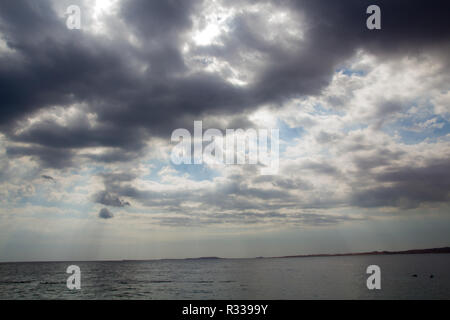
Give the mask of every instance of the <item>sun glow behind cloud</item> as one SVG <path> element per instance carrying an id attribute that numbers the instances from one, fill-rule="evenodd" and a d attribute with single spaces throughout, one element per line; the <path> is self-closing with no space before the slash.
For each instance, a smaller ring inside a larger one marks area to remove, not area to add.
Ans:
<path id="1" fill-rule="evenodd" d="M 118 7 L 120 0 L 94 0 L 92 6 L 93 13 L 92 16 L 93 21 L 92 30 L 95 33 L 107 33 L 106 26 L 104 20 L 106 17 L 114 15 L 117 13 Z"/>

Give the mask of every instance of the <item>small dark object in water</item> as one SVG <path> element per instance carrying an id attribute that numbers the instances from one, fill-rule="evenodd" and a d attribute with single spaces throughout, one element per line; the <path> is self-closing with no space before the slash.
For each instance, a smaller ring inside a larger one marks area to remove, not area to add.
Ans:
<path id="1" fill-rule="evenodd" d="M 414 274 L 411 276 L 417 278 L 419 276 L 416 274 Z"/>
<path id="2" fill-rule="evenodd" d="M 434 278 L 434 275 L 430 275 L 430 278 Z"/>

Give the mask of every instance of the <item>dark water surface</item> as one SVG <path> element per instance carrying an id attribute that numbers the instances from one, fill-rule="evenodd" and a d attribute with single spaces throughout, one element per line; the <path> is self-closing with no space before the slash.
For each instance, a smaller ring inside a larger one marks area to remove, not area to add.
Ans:
<path id="1" fill-rule="evenodd" d="M 30 263 L 0 263 L 0 299 L 450 299 L 450 254 L 423 254 L 412 255 L 358 256 L 336 257 L 253 259 L 184 260 L 101 262 L 52 262 Z M 379 265 L 381 269 L 381 290 L 368 290 L 366 286 L 366 267 L 373 264 Z M 81 290 L 70 291 L 66 286 L 66 281 L 69 275 L 65 272 L 67 267 L 73 264 L 81 267 Z"/>

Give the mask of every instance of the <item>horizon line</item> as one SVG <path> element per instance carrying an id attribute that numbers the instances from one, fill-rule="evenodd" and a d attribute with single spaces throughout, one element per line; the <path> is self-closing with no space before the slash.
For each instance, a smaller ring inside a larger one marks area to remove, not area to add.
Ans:
<path id="1" fill-rule="evenodd" d="M 143 259 L 114 259 L 92 260 L 53 260 L 17 261 L 0 261 L 0 264 L 17 263 L 63 263 L 70 262 L 68 263 L 79 262 L 137 262 L 156 261 L 175 260 L 179 261 L 194 260 L 240 260 L 263 259 L 282 259 L 297 258 L 320 257 L 332 257 L 349 256 L 372 255 L 390 255 L 413 254 L 441 254 L 450 253 L 450 246 L 446 246 L 444 247 L 440 247 L 420 249 L 414 249 L 395 251 L 389 251 L 385 250 L 379 251 L 354 252 L 342 253 L 333 253 L 329 254 L 325 253 L 313 254 L 286 255 L 282 256 L 263 256 L 242 258 L 232 257 L 230 258 L 213 256 L 178 258 L 165 258 Z"/>

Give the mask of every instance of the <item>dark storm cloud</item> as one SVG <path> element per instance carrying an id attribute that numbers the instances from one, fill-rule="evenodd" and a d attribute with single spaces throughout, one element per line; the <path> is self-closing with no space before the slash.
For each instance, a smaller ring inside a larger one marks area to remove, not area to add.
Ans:
<path id="1" fill-rule="evenodd" d="M 131 161 L 140 157 L 142 153 L 141 151 L 130 151 L 123 149 L 117 149 L 112 151 L 108 151 L 98 154 L 85 154 L 84 157 L 85 157 L 96 162 L 104 163 L 108 163 L 123 162 Z"/>
<path id="2" fill-rule="evenodd" d="M 450 7 L 449 3 L 445 1 L 437 1 L 430 5 L 428 1 L 416 0 L 380 0 L 376 1 L 366 0 L 350 0 L 343 2 L 332 1 L 296 0 L 286 2 L 304 13 L 312 28 L 310 34 L 312 39 L 321 40 L 314 42 L 323 44 L 323 49 L 329 46 L 335 46 L 338 52 L 347 46 L 352 49 L 363 48 L 373 51 L 378 54 L 416 54 L 431 48 L 438 48 L 443 45 L 448 46 L 450 30 L 450 25 L 447 18 Z M 367 14 L 360 14 L 366 12 L 366 8 L 374 3 L 381 8 L 382 22 L 382 29 L 377 31 L 367 30 L 366 25 Z"/>
<path id="3" fill-rule="evenodd" d="M 405 166 L 401 168 L 392 168 L 384 171 L 373 176 L 373 177 L 378 186 L 366 188 L 364 190 L 355 192 L 352 197 L 352 204 L 361 207 L 380 207 L 387 206 L 407 208 L 415 208 L 423 204 L 433 202 L 448 202 L 450 199 L 450 162 L 447 160 L 431 160 L 426 165 L 419 167 L 411 167 Z"/>
<path id="4" fill-rule="evenodd" d="M 66 28 L 64 19 L 45 0 L 33 1 L 3 1 L 0 5 L 0 31 L 9 47 L 15 52 L 0 55 L 0 96 L 1 104 L 0 128 L 12 141 L 32 143 L 33 146 L 11 149 L 11 155 L 31 155 L 37 158 L 46 166 L 64 167 L 72 165 L 73 149 L 97 146 L 113 147 L 128 152 L 139 152 L 150 137 L 157 135 L 166 137 L 174 128 L 190 126 L 194 118 L 206 115 L 237 114 L 269 102 L 280 102 L 294 95 L 316 94 L 328 84 L 336 67 L 359 49 L 365 49 L 384 57 L 399 54 L 416 54 L 431 50 L 446 55 L 450 31 L 447 14 L 450 5 L 442 0 L 431 5 L 425 1 L 375 1 L 382 9 L 382 31 L 368 31 L 365 26 L 365 8 L 374 1 L 284 1 L 275 3 L 306 19 L 305 38 L 294 45 L 295 50 L 284 48 L 282 43 L 264 40 L 251 14 L 239 13 L 231 23 L 231 33 L 223 37 L 224 45 L 221 49 L 212 45 L 202 48 L 204 54 L 226 58 L 232 64 L 240 59 L 237 51 L 249 50 L 263 54 L 266 60 L 260 70 L 251 70 L 257 77 L 247 88 L 234 86 L 219 75 L 202 71 L 190 72 L 184 61 L 181 49 L 187 33 L 193 26 L 192 17 L 201 13 L 202 1 L 122 1 L 118 19 L 122 19 L 142 44 L 141 48 L 133 47 L 119 35 L 111 40 L 81 31 L 71 31 Z M 85 103 L 88 112 L 97 115 L 98 126 L 89 126 L 87 122 L 78 119 L 66 126 L 50 121 L 36 123 L 21 133 L 14 131 L 21 122 L 36 111 L 53 105 L 66 106 L 75 103 Z M 129 157 L 120 157 L 110 154 L 92 160 L 109 162 L 129 160 Z M 147 72 L 138 72 L 136 64 L 148 65 Z M 50 160 L 41 150 L 52 150 L 54 159 Z M 226 5 L 242 6 L 242 2 L 227 2 Z M 54 151 L 60 148 L 69 148 L 63 152 Z"/>
<path id="5" fill-rule="evenodd" d="M 28 147 L 17 146 L 6 148 L 6 153 L 10 158 L 27 156 L 32 158 L 39 162 L 43 168 L 52 168 L 61 169 L 75 165 L 73 162 L 73 154 L 70 149 L 60 148 L 54 148 L 42 146 L 34 146 Z"/>
<path id="6" fill-rule="evenodd" d="M 192 26 L 191 16 L 201 5 L 202 1 L 190 0 L 162 1 L 155 1 L 137 0 L 135 1 L 125 1 L 121 9 L 122 13 L 122 17 L 132 24 L 135 29 L 144 37 L 150 41 L 155 37 L 160 41 L 166 42 L 166 40 L 169 36 L 169 41 L 174 41 L 173 38 L 180 37 L 179 33 L 184 31 Z"/>
<path id="7" fill-rule="evenodd" d="M 69 103 L 82 101 L 102 95 L 106 96 L 113 93 L 111 89 L 127 83 L 128 78 L 124 63 L 119 53 L 120 49 L 106 43 L 77 32 L 70 32 L 65 26 L 64 20 L 59 19 L 47 1 L 15 1 L 0 3 L 0 30 L 7 44 L 15 53 L 2 55 L 0 59 L 0 76 L 2 108 L 2 115 L 0 119 L 0 124 L 4 125 L 36 110 L 51 105 L 64 105 Z M 109 80 L 103 85 L 105 79 Z"/>
<path id="8" fill-rule="evenodd" d="M 104 191 L 97 193 L 94 197 L 94 202 L 99 203 L 107 206 L 120 207 L 130 206 L 130 203 L 121 199 L 117 196 L 113 194 L 111 194 L 105 191 Z"/>
<path id="9" fill-rule="evenodd" d="M 102 208 L 99 212 L 98 217 L 102 219 L 110 219 L 114 217 L 114 215 L 106 208 Z"/>
<path id="10" fill-rule="evenodd" d="M 94 129 L 89 127 L 84 119 L 77 118 L 74 122 L 64 127 L 52 121 L 42 121 L 36 123 L 20 134 L 15 133 L 14 129 L 22 125 L 16 122 L 31 115 L 37 110 L 54 105 L 66 105 L 77 102 L 88 102 L 92 111 L 98 104 L 107 103 L 118 88 L 126 88 L 135 84 L 129 75 L 131 71 L 126 66 L 125 57 L 120 57 L 123 52 L 119 46 L 75 32 L 71 32 L 65 27 L 64 20 L 59 20 L 47 1 L 16 1 L 0 3 L 0 31 L 9 47 L 15 52 L 0 56 L 0 98 L 2 102 L 2 113 L 0 117 L 0 127 L 12 141 L 33 143 L 33 145 L 9 149 L 11 155 L 30 155 L 37 158 L 45 167 L 62 168 L 73 164 L 70 158 L 73 154 L 71 149 L 93 146 L 117 146 L 127 148 L 139 148 L 143 138 L 139 129 L 129 128 L 120 128 L 116 125 L 103 123 Z"/>
<path id="11" fill-rule="evenodd" d="M 259 73 L 256 83 L 251 87 L 252 95 L 258 101 L 279 101 L 294 95 L 316 94 L 328 84 L 336 67 L 346 59 L 350 57 L 360 48 L 387 58 L 397 55 L 415 55 L 431 50 L 440 50 L 446 57 L 449 44 L 450 26 L 447 15 L 450 8 L 450 4 L 440 1 L 431 5 L 426 1 L 388 1 L 352 0 L 343 2 L 335 1 L 300 0 L 274 2 L 279 7 L 289 9 L 291 13 L 298 14 L 298 20 L 306 20 L 305 38 L 299 43 L 291 43 L 299 48 L 294 51 L 283 48 L 279 42 L 275 45 L 264 39 L 265 34 L 260 31 L 251 14 L 240 14 L 235 20 L 233 32 L 224 38 L 225 44 L 222 48 L 216 47 L 210 51 L 212 55 L 219 53 L 224 56 L 233 56 L 232 50 L 238 51 L 246 47 L 264 54 L 268 57 L 263 69 Z M 366 28 L 367 6 L 378 3 L 382 11 L 382 30 L 371 31 Z M 230 2 L 231 6 L 242 2 Z M 284 37 L 281 32 L 277 37 Z"/>
<path id="12" fill-rule="evenodd" d="M 89 126 L 86 119 L 75 118 L 73 122 L 65 125 L 59 125 L 50 121 L 42 121 L 33 125 L 23 133 L 14 135 L 12 138 L 13 141 L 17 141 L 36 144 L 41 144 L 44 140 L 46 146 L 56 148 L 72 148 L 74 149 L 86 147 L 120 147 L 126 150 L 140 150 L 143 146 L 142 135 L 138 129 L 124 127 L 120 129 L 120 134 L 116 133 L 118 128 L 110 125 L 101 125 L 93 129 Z"/>

